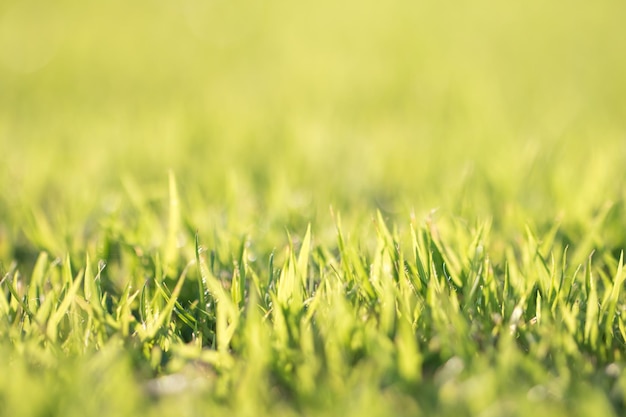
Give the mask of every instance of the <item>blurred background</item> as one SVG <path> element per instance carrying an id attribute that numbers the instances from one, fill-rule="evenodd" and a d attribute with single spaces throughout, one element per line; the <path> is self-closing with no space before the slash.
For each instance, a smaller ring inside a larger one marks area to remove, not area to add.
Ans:
<path id="1" fill-rule="evenodd" d="M 261 1 L 233 0 L 71 1 L 0 1 L 0 249 L 8 259 L 20 239 L 25 247 L 80 245 L 108 214 L 123 217 L 127 207 L 167 206 L 167 170 L 175 172 L 191 229 L 208 230 L 216 220 L 233 233 L 284 233 L 285 227 L 301 230 L 318 217 L 331 226 L 329 206 L 349 217 L 371 216 L 377 208 L 387 216 L 407 222 L 412 211 L 421 217 L 435 208 L 470 221 L 487 217 L 504 226 L 530 218 L 547 224 L 557 218 L 577 224 L 612 203 L 616 216 L 624 215 L 626 141 L 626 3 L 617 0 L 583 1 L 385 1 Z"/>

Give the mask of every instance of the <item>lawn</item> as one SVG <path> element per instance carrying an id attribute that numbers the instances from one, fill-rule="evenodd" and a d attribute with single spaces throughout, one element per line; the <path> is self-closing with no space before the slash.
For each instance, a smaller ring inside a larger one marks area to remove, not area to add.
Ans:
<path id="1" fill-rule="evenodd" d="M 131 2 L 9 0 L 0 3 L 0 415 L 5 416 L 400 416 L 617 416 L 626 414 L 626 104 L 626 5 L 616 0 L 499 3 L 495 1 L 355 1 L 139 0 Z"/>

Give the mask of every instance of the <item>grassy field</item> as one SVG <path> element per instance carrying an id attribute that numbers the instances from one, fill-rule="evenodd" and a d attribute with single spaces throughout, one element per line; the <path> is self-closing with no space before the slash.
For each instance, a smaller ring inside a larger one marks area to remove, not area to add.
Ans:
<path id="1" fill-rule="evenodd" d="M 617 416 L 626 414 L 626 302 L 624 258 L 626 235 L 626 7 L 621 1 L 413 1 L 161 0 L 125 1 L 0 1 L 0 415 L 7 416 L 382 416 Z"/>

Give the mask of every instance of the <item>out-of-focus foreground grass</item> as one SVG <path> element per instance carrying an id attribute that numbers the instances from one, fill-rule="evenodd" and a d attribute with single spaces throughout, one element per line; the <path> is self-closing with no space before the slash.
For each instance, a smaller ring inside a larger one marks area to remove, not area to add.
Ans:
<path id="1" fill-rule="evenodd" d="M 61 308 L 78 269 L 87 277 L 86 259 L 107 261 L 108 308 L 128 306 L 138 323 L 145 319 L 124 296 L 127 281 L 137 288 L 152 274 L 178 278 L 186 262 L 195 260 L 194 234 L 215 255 L 214 273 L 227 269 L 249 244 L 251 268 L 271 283 L 270 253 L 288 266 L 289 255 L 282 255 L 290 230 L 297 247 L 311 222 L 321 271 L 310 279 L 324 282 L 331 254 L 343 260 L 332 213 L 341 213 L 353 252 L 367 259 L 388 236 L 376 236 L 371 220 L 378 209 L 390 224 L 396 224 L 409 253 L 408 223 L 435 222 L 440 215 L 442 236 L 456 249 L 480 235 L 472 226 L 489 223 L 491 232 L 489 251 L 503 276 L 510 258 L 523 252 L 529 238 L 526 229 L 556 245 L 558 262 L 567 246 L 571 264 L 563 269 L 571 276 L 595 249 L 603 259 L 596 268 L 612 272 L 626 243 L 626 25 L 626 4 L 615 0 L 499 3 L 495 1 L 242 1 L 208 0 L 108 2 L 62 0 L 54 2 L 28 0 L 0 2 L 0 263 L 1 295 L 13 303 L 5 327 L 0 327 L 1 345 L 13 363 L 0 368 L 16 375 L 15 382 L 0 384 L 0 398 L 16 398 L 37 387 L 33 405 L 67 410 L 53 398 L 91 395 L 74 379 L 96 387 L 95 397 L 117 399 L 137 389 L 128 375 L 144 380 L 143 365 L 155 376 L 168 372 L 149 362 L 149 345 L 175 343 L 167 337 L 158 342 L 120 338 L 142 357 L 121 354 L 106 341 L 119 330 L 104 330 L 98 344 L 83 334 L 87 351 L 98 350 L 101 356 L 86 360 L 67 346 L 50 342 L 52 312 L 43 338 L 19 334 L 14 319 L 21 314 L 34 320 L 16 300 L 29 284 L 40 252 L 49 256 L 39 264 L 52 271 L 70 256 L 75 269 L 44 288 L 54 288 Z M 289 393 L 272 391 L 293 386 L 288 369 L 276 373 L 286 379 L 267 386 L 267 397 L 289 398 Z M 155 291 L 155 312 L 163 309 L 176 281 L 166 281 L 167 290 Z M 136 412 L 136 403 L 111 400 L 111 414 Z M 593 360 L 621 359 L 588 343 Z M 172 201 L 172 185 L 168 186 L 168 170 L 175 174 L 181 208 Z M 27 402 L 14 401 L 12 412 L 32 413 Z M 170 404 L 166 398 L 163 410 L 196 401 L 186 397 Z M 58 369 L 36 378 L 29 366 Z M 391 389 L 388 400 L 402 410 L 404 402 Z M 96 377 L 105 367 L 112 382 L 101 384 Z M 286 414 L 312 403 L 300 398 L 302 406 L 284 405 Z M 338 393 L 330 381 L 324 380 L 321 392 Z M 226 386 L 214 388 L 223 398 L 235 391 Z M 370 404 L 362 401 L 352 404 L 355 415 Z M 432 366 L 438 370 L 451 355 L 443 354 Z M 479 405 L 460 410 L 474 415 L 483 409 Z M 433 388 L 432 398 L 448 395 Z M 541 248 L 549 262 L 550 245 Z M 67 361 L 66 372 L 54 367 Z M 23 283 L 13 277 L 21 270 Z M 589 343 L 590 329 L 581 340 Z"/>

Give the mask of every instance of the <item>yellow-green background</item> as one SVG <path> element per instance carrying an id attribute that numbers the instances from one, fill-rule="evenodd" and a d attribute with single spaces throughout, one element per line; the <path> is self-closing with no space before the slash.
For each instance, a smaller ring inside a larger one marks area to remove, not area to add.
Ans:
<path id="1" fill-rule="evenodd" d="M 457 184 L 470 172 L 485 172 L 490 179 L 506 176 L 512 187 L 529 191 L 523 198 L 532 203 L 532 189 L 554 188 L 572 194 L 595 187 L 587 182 L 609 185 L 605 178 L 624 155 L 626 108 L 626 6 L 620 1 L 583 2 L 403 1 L 376 2 L 334 1 L 298 2 L 276 1 L 180 1 L 40 2 L 29 0 L 0 4 L 0 126 L 3 198 L 22 197 L 60 198 L 68 207 L 70 198 L 97 200 L 99 187 L 115 187 L 119 176 L 126 173 L 144 181 L 161 181 L 169 167 L 190 184 L 218 186 L 234 176 L 255 193 L 268 182 L 296 190 L 322 192 L 330 200 L 357 201 L 361 195 L 398 196 L 406 203 L 444 204 L 446 188 Z M 533 164 L 549 165 L 540 179 L 533 175 Z"/>
<path id="2" fill-rule="evenodd" d="M 36 245 L 62 253 L 70 246 L 81 247 L 89 221 L 121 208 L 140 190 L 149 202 L 164 202 L 168 168 L 175 172 L 194 227 L 209 229 L 208 211 L 227 213 L 233 233 L 299 228 L 318 217 L 330 224 L 329 205 L 345 213 L 371 213 L 378 208 L 401 219 L 439 209 L 470 220 L 489 217 L 501 220 L 585 222 L 607 202 L 623 200 L 626 151 L 626 7 L 621 1 L 524 1 L 501 3 L 493 1 L 250 1 L 198 0 L 168 1 L 48 2 L 28 0 L 0 3 L 0 235 L 3 259 L 8 262 L 31 210 L 40 210 L 61 242 Z"/>

